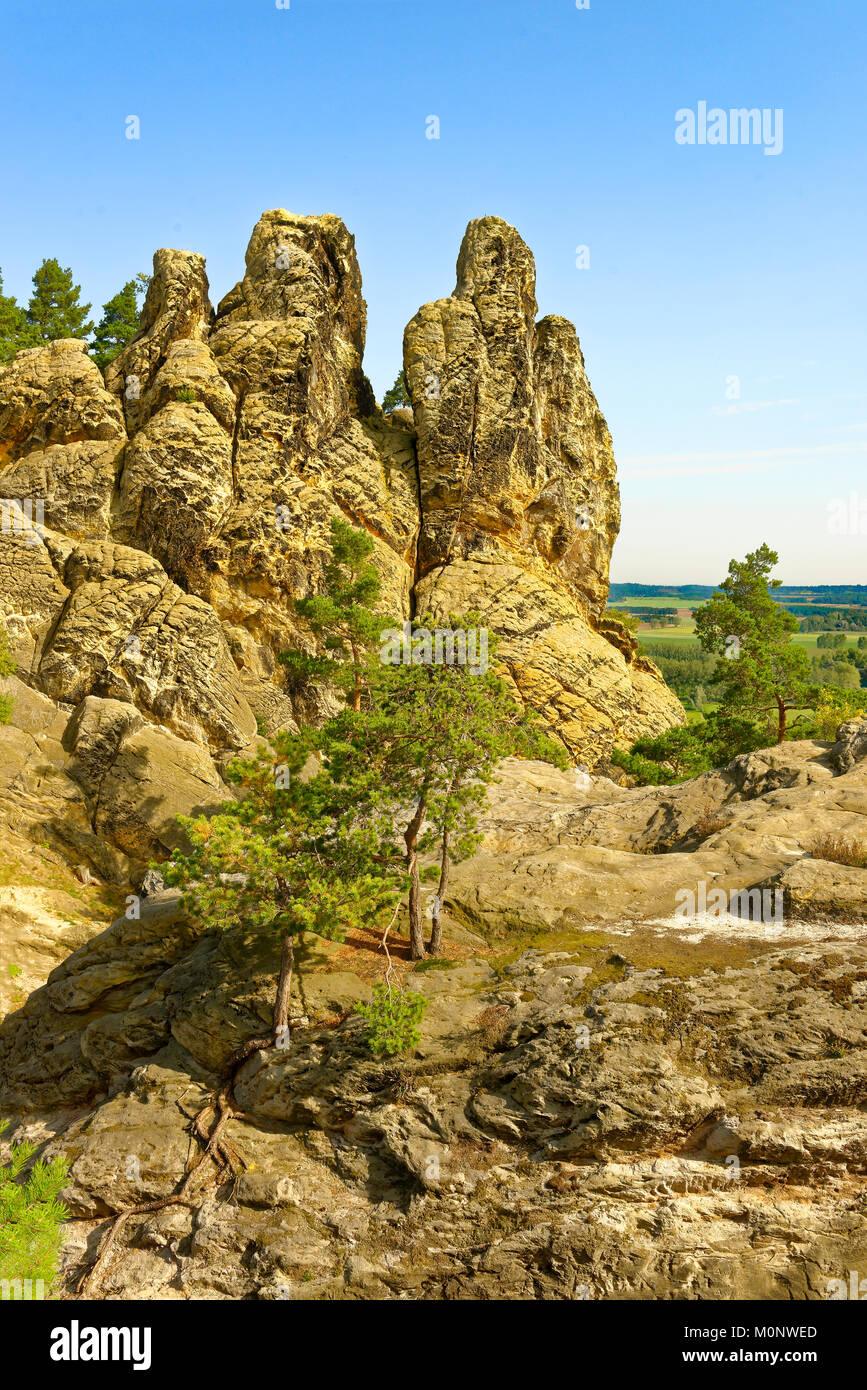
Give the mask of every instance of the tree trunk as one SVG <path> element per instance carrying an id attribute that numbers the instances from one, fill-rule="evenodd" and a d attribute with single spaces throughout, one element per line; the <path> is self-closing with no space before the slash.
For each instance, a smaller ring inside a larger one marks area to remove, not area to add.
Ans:
<path id="1" fill-rule="evenodd" d="M 351 648 L 354 671 L 354 685 L 352 695 L 352 709 L 354 713 L 360 713 L 362 692 L 357 647 L 353 641 Z"/>
<path id="2" fill-rule="evenodd" d="M 413 851 L 409 865 L 411 876 L 409 900 L 411 959 L 415 961 L 423 959 L 425 955 L 424 935 L 422 922 L 419 868 L 416 854 Z"/>
<path id="3" fill-rule="evenodd" d="M 786 731 L 786 703 L 778 698 L 777 702 L 778 708 L 778 723 L 777 744 L 784 743 Z"/>
<path id="4" fill-rule="evenodd" d="M 415 812 L 407 828 L 404 836 L 407 852 L 407 865 L 411 874 L 409 901 L 411 960 L 422 960 L 425 955 L 425 950 L 421 903 L 420 878 L 416 847 L 419 832 L 427 809 L 425 789 L 421 795 Z"/>
<path id="5" fill-rule="evenodd" d="M 445 828 L 442 838 L 441 861 L 441 871 L 434 908 L 431 936 L 427 954 L 436 955 L 442 950 L 442 933 L 441 914 L 448 883 L 450 861 L 448 852 L 450 836 L 449 831 Z"/>
<path id="6" fill-rule="evenodd" d="M 273 1018 L 273 1024 L 275 1035 L 279 1036 L 284 1033 L 288 1025 L 288 1015 L 294 963 L 294 945 L 291 934 L 287 933 L 283 939 L 281 962 Z"/>

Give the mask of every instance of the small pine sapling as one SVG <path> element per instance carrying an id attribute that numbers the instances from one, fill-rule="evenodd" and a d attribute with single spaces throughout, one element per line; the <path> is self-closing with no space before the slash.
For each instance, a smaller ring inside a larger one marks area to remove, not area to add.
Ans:
<path id="1" fill-rule="evenodd" d="M 68 1179 L 68 1163 L 59 1155 L 49 1162 L 38 1159 L 25 1175 L 25 1169 L 36 1151 L 36 1145 L 29 1142 L 12 1143 L 9 1159 L 0 1165 L 0 1282 L 3 1288 L 2 1297 L 8 1297 L 9 1284 L 28 1281 L 49 1291 L 54 1283 L 63 1239 L 62 1226 L 68 1211 L 59 1196 Z M 0 1122 L 0 1136 L 8 1127 L 8 1122 Z"/>
<path id="2" fill-rule="evenodd" d="M 367 1044 L 374 1057 L 395 1056 L 413 1049 L 418 1043 L 420 1036 L 420 1023 L 428 1006 L 428 1000 L 422 995 L 413 991 L 403 990 L 392 984 L 381 984 L 373 987 L 373 1000 L 369 1003 L 357 1003 L 354 1010 L 368 1022 Z"/>

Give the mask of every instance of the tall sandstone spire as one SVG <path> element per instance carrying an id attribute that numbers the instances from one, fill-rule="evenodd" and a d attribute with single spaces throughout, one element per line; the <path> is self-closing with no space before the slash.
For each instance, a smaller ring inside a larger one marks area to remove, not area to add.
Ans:
<path id="1" fill-rule="evenodd" d="M 455 294 L 423 307 L 405 329 L 404 360 L 416 427 L 421 516 L 415 596 L 418 607 L 440 616 L 473 608 L 505 639 L 500 652 L 518 698 L 537 709 L 575 755 L 592 764 L 613 746 L 682 720 L 681 708 L 650 663 L 636 655 L 634 639 L 619 625 L 604 618 L 611 551 L 621 520 L 611 437 L 585 373 L 583 355 L 572 323 L 551 315 L 536 323 L 535 268 L 532 254 L 514 228 L 496 217 L 471 221 L 459 251 Z"/>

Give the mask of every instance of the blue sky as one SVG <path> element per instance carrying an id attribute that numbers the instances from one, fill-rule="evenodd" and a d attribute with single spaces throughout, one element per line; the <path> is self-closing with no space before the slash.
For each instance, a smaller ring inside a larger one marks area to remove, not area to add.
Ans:
<path id="1" fill-rule="evenodd" d="M 536 255 L 539 313 L 562 313 L 576 324 L 596 394 L 612 430 L 621 478 L 623 521 L 611 578 L 649 582 L 716 582 L 730 561 L 765 540 L 779 551 L 784 582 L 867 582 L 867 374 L 865 370 L 865 54 L 867 10 L 861 0 L 642 3 L 638 0 L 523 0 L 294 0 L 283 10 L 272 0 L 150 0 L 143 4 L 6 2 L 3 41 L 0 262 L 7 291 L 27 299 L 32 271 L 44 255 L 68 264 L 97 308 L 166 244 L 205 253 L 214 303 L 240 278 L 249 231 L 265 208 L 338 213 L 356 237 L 369 314 L 366 368 L 380 396 L 398 371 L 403 327 L 422 302 L 451 293 L 460 238 L 469 218 L 494 213 L 515 224 Z M 783 149 L 776 156 L 755 145 L 678 145 L 675 112 L 707 107 L 783 110 Z M 846 534 L 829 533 L 829 507 L 855 492 Z M 125 139 L 127 116 L 140 117 L 141 139 Z M 424 137 L 429 115 L 440 117 L 440 140 Z M 590 268 L 576 268 L 576 247 L 589 247 Z"/>

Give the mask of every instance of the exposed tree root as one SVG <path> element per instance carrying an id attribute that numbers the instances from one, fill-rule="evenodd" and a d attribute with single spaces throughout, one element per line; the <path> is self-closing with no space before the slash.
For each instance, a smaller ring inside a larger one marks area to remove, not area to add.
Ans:
<path id="1" fill-rule="evenodd" d="M 234 1084 L 238 1071 L 254 1052 L 275 1046 L 275 1037 L 249 1039 L 232 1054 L 224 1070 L 219 1088 L 191 1120 L 190 1131 L 203 1148 L 187 1165 L 185 1173 L 174 1193 L 150 1202 L 125 1207 L 116 1212 L 100 1242 L 95 1261 L 85 1272 L 76 1286 L 76 1296 L 80 1298 L 93 1297 L 110 1255 L 125 1224 L 133 1216 L 154 1213 L 173 1205 L 192 1205 L 194 1201 L 191 1191 L 206 1161 L 210 1159 L 217 1169 L 212 1178 L 231 1177 L 233 1189 L 241 1170 L 246 1167 L 244 1160 L 224 1133 L 230 1119 L 241 1114 L 234 1101 Z M 205 1119 L 212 1111 L 217 1115 L 216 1123 L 209 1133 L 205 1126 Z"/>

